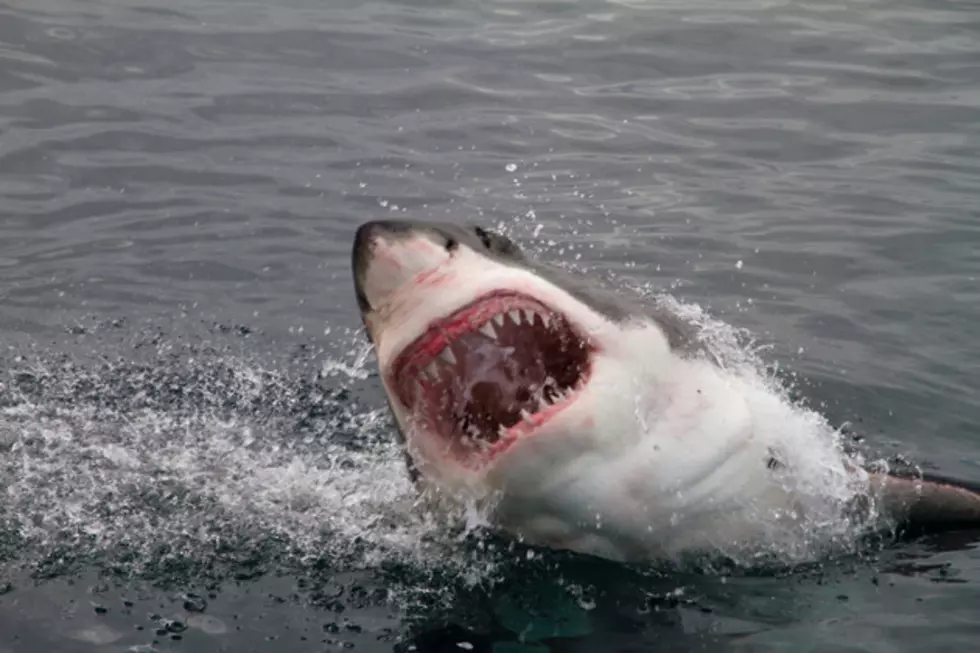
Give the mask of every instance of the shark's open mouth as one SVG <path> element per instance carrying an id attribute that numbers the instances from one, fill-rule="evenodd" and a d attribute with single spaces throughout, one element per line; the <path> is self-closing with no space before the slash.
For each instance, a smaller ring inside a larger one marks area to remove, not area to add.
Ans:
<path id="1" fill-rule="evenodd" d="M 493 457 L 514 441 L 517 436 L 538 427 L 570 403 L 589 376 L 592 348 L 587 338 L 575 329 L 565 316 L 522 294 L 498 292 L 481 298 L 436 323 L 402 352 L 392 367 L 392 380 L 398 398 L 425 430 L 443 437 L 447 453 L 463 463 L 477 464 Z"/>

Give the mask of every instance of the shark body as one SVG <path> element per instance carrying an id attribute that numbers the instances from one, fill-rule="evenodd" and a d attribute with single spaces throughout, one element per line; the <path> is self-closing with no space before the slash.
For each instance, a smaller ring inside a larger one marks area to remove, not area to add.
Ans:
<path id="1" fill-rule="evenodd" d="M 868 471 L 843 447 L 820 415 L 794 405 L 764 380 L 726 367 L 706 347 L 695 325 L 664 306 L 533 260 L 510 238 L 479 226 L 401 221 L 371 221 L 357 229 L 352 256 L 354 283 L 363 322 L 376 354 L 381 377 L 405 452 L 409 472 L 420 489 L 456 503 L 477 506 L 494 526 L 530 543 L 623 561 L 677 560 L 689 554 L 720 555 L 749 563 L 763 554 L 791 560 L 811 559 L 855 540 L 855 535 L 893 523 L 945 527 L 980 524 L 980 495 L 974 487 L 938 477 L 893 475 Z"/>

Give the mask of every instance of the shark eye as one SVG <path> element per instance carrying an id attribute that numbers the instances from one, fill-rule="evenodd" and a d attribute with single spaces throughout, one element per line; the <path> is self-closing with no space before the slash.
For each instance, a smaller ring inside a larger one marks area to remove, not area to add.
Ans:
<path id="1" fill-rule="evenodd" d="M 456 239 L 451 237 L 447 237 L 446 241 L 444 246 L 447 252 L 452 252 L 458 248 L 459 243 Z"/>
<path id="2" fill-rule="evenodd" d="M 484 229 L 480 227 L 475 227 L 475 232 L 478 237 L 483 245 L 488 249 L 492 249 L 494 241 L 490 233 Z"/>

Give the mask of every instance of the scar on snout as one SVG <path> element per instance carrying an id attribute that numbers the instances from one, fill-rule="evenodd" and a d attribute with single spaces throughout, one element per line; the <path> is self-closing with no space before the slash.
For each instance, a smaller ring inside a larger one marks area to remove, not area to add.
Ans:
<path id="1" fill-rule="evenodd" d="M 416 276 L 415 282 L 418 286 L 423 284 L 432 286 L 439 285 L 445 281 L 447 277 L 446 272 L 441 272 L 437 269 L 431 269 L 422 272 Z"/>

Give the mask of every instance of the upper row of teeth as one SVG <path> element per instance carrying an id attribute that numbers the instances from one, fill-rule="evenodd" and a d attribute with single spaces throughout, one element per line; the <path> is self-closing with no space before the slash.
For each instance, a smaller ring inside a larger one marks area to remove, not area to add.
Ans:
<path id="1" fill-rule="evenodd" d="M 533 325 L 536 318 L 546 326 L 550 328 L 551 320 L 550 316 L 537 313 L 529 309 L 515 309 L 504 313 L 497 314 L 478 329 L 481 333 L 494 340 L 498 340 L 497 328 L 503 327 L 504 323 L 508 319 L 516 325 L 525 323 Z M 450 346 L 446 346 L 438 355 L 438 359 L 451 365 L 455 365 L 457 360 Z M 426 374 L 433 377 L 438 374 L 437 363 L 434 359 L 425 370 Z"/>
<path id="2" fill-rule="evenodd" d="M 479 331 L 488 337 L 495 340 L 499 337 L 495 328 L 503 327 L 505 320 L 510 319 L 516 326 L 525 323 L 533 325 L 536 318 L 544 324 L 544 326 L 549 327 L 551 320 L 550 316 L 537 313 L 530 309 L 514 309 L 505 313 L 500 313 L 496 315 L 479 328 Z"/>

